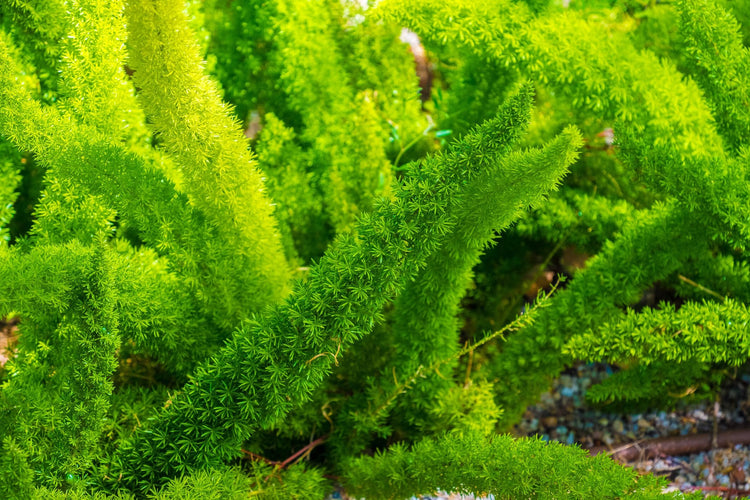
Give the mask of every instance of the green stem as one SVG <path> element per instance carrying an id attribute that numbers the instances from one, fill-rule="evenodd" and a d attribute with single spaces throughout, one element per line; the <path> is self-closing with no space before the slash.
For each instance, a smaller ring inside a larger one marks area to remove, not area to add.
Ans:
<path id="1" fill-rule="evenodd" d="M 404 170 L 404 167 L 400 168 L 398 166 L 402 155 L 420 141 L 424 137 L 434 128 L 434 124 L 430 124 L 423 132 L 423 133 L 415 138 L 411 141 L 404 147 L 402 147 L 394 161 L 393 169 L 397 171 Z"/>

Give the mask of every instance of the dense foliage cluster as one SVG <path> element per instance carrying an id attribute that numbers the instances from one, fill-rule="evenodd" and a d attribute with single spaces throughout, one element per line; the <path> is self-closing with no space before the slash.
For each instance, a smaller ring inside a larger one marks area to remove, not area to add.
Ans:
<path id="1" fill-rule="evenodd" d="M 750 2 L 724 0 L 379 0 L 3 0 L 0 14 L 0 319 L 19 328 L 0 370 L 0 498 L 155 498 L 324 498 L 337 485 L 365 498 L 398 498 L 441 489 L 510 498 L 686 498 L 662 491 L 663 483 L 579 449 L 505 434 L 563 369 L 579 362 L 607 361 L 619 370 L 589 393 L 591 404 L 671 405 L 684 394 L 707 398 L 724 380 L 739 375 L 750 356 L 750 271 L 747 248 L 750 237 Z"/>

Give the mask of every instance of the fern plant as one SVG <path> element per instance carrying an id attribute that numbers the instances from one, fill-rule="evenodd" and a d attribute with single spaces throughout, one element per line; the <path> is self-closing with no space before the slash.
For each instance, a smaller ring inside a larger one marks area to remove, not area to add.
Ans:
<path id="1" fill-rule="evenodd" d="M 18 345 L 0 372 L 0 492 L 4 498 L 325 498 L 336 484 L 368 498 L 397 498 L 441 489 L 509 498 L 677 498 L 662 491 L 663 482 L 567 446 L 503 435 L 563 368 L 579 360 L 607 359 L 629 368 L 592 393 L 592 398 L 654 401 L 689 384 L 723 377 L 727 367 L 745 365 L 748 287 L 747 49 L 733 15 L 710 0 L 681 1 L 669 6 L 622 2 L 582 2 L 567 8 L 546 1 L 384 0 L 374 5 L 326 0 L 220 1 L 146 0 L 13 0 L 2 3 L 0 43 L 0 317 L 20 317 Z M 536 273 L 572 245 L 590 255 L 584 267 L 524 305 L 527 273 Z M 405 26 L 419 36 L 432 67 L 434 88 L 420 87 L 412 51 L 399 38 Z M 674 293 L 658 306 L 636 307 L 656 281 Z M 654 40 L 666 19 L 680 19 L 674 47 Z M 44 174 L 41 191 L 31 189 L 33 171 Z"/>

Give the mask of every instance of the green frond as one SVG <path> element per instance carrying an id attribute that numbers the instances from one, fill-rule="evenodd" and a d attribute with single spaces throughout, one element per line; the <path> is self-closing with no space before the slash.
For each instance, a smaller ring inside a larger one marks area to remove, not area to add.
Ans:
<path id="1" fill-rule="evenodd" d="M 25 500 L 32 497 L 33 485 L 33 471 L 27 462 L 27 457 L 24 451 L 10 435 L 5 435 L 0 446 L 0 491 L 6 492 L 8 500 Z"/>
<path id="2" fill-rule="evenodd" d="M 257 495 L 258 491 L 254 491 L 250 478 L 237 469 L 227 469 L 226 471 L 198 472 L 171 481 L 157 492 L 148 496 L 151 500 L 244 500 L 250 495 Z"/>
<path id="3" fill-rule="evenodd" d="M 94 127 L 100 132 L 111 136 L 113 140 L 128 139 L 133 143 L 146 144 L 145 117 L 135 101 L 135 91 L 125 72 L 125 48 L 126 32 L 122 1 L 105 2 L 100 0 L 76 0 L 69 3 L 67 15 L 70 19 L 71 30 L 67 33 L 62 57 L 59 105 L 66 110 L 80 122 Z M 104 114 L 101 110 L 110 111 Z"/>
<path id="4" fill-rule="evenodd" d="M 42 312 L 39 307 L 34 308 L 23 326 L 19 351 L 10 368 L 10 379 L 3 389 L 0 401 L 1 427 L 5 435 L 13 436 L 19 445 L 25 447 L 37 481 L 48 486 L 59 486 L 69 478 L 87 474 L 96 455 L 112 388 L 111 375 L 116 366 L 115 354 L 120 346 L 114 279 L 109 254 L 101 248 L 88 252 L 89 265 L 76 276 L 78 283 L 70 288 L 66 296 L 69 307 L 53 321 L 36 319 Z M 69 359 L 76 359 L 79 363 L 68 363 Z"/>
<path id="5" fill-rule="evenodd" d="M 39 92 L 46 101 L 54 101 L 56 97 L 58 76 L 57 69 L 59 59 L 63 52 L 64 40 L 70 28 L 66 14 L 66 5 L 64 0 L 11 0 L 0 4 L 0 14 L 2 15 L 3 29 L 10 34 L 19 47 L 24 59 L 34 65 L 32 70 L 35 74 Z"/>
<path id="6" fill-rule="evenodd" d="M 544 239 L 552 243 L 564 242 L 575 245 L 582 250 L 593 252 L 599 251 L 607 240 L 615 238 L 621 229 L 631 219 L 638 217 L 638 211 L 625 201 L 590 195 L 580 190 L 568 188 L 552 195 L 549 199 L 527 215 L 522 217 L 516 227 L 519 234 L 529 237 Z"/>
<path id="7" fill-rule="evenodd" d="M 0 4 L 0 458 L 0 497 L 45 499 L 326 498 L 338 477 L 349 495 L 396 499 L 443 490 L 507 498 L 677 498 L 661 491 L 664 483 L 573 447 L 494 434 L 513 425 L 564 368 L 582 360 L 608 360 L 616 373 L 588 391 L 588 401 L 615 410 L 705 399 L 749 360 L 748 327 L 750 219 L 747 2 L 712 0 L 670 3 L 635 0 L 577 0 L 569 5 L 545 0 L 392 0 L 353 2 L 327 0 L 10 0 Z"/>
<path id="8" fill-rule="evenodd" d="M 302 149 L 293 130 L 287 126 L 271 112 L 264 116 L 265 122 L 255 148 L 258 155 L 259 168 L 268 176 L 267 183 L 270 195 L 276 204 L 274 214 L 278 219 L 286 254 L 292 261 L 297 255 L 307 262 L 322 255 L 326 245 L 332 238 L 327 235 L 331 232 L 323 213 L 323 196 L 319 184 L 319 179 L 307 170 L 311 159 Z"/>
<path id="9" fill-rule="evenodd" d="M 378 198 L 389 193 L 391 181 L 390 165 L 385 156 L 386 130 L 371 98 L 365 93 L 359 93 L 348 83 L 349 79 L 342 61 L 344 56 L 337 45 L 335 11 L 322 0 L 284 0 L 277 2 L 278 16 L 276 20 L 279 33 L 279 55 L 285 63 L 280 76 L 292 108 L 301 116 L 304 126 L 301 137 L 311 143 L 314 151 L 314 169 L 320 173 L 329 218 L 337 233 L 352 230 L 356 218 L 361 211 L 370 209 Z"/>
<path id="10" fill-rule="evenodd" d="M 747 143 L 750 131 L 750 51 L 743 44 L 738 23 L 731 14 L 711 0 L 683 1 L 676 3 L 680 14 L 680 28 L 686 44 L 686 50 L 693 63 L 695 76 L 712 106 L 717 126 L 731 149 L 736 150 Z"/>
<path id="11" fill-rule="evenodd" d="M 397 367 L 397 378 L 403 379 L 422 365 L 428 366 L 439 359 L 448 357 L 458 349 L 458 326 L 457 319 L 461 299 L 472 276 L 471 270 L 478 263 L 480 255 L 496 234 L 502 232 L 530 206 L 538 205 L 545 193 L 555 188 L 575 157 L 580 146 L 580 137 L 576 129 L 569 129 L 541 150 L 511 152 L 497 161 L 497 167 L 474 181 L 469 187 L 470 194 L 458 209 L 456 227 L 447 235 L 440 249 L 430 256 L 424 269 L 406 288 L 397 301 L 393 326 L 396 356 L 392 363 Z M 412 419 L 426 408 L 433 405 L 447 384 L 438 374 L 429 374 L 427 379 L 418 383 L 410 400 L 408 412 Z M 451 373 L 453 366 L 443 368 L 444 373 Z"/>
<path id="12" fill-rule="evenodd" d="M 626 225 L 617 239 L 606 243 L 603 249 L 594 257 L 588 260 L 586 268 L 579 271 L 566 289 L 560 291 L 549 307 L 540 312 L 534 324 L 513 335 L 501 346 L 502 355 L 487 368 L 487 379 L 505 381 L 498 389 L 498 404 L 504 411 L 500 424 L 502 428 L 513 424 L 527 405 L 532 403 L 548 386 L 552 377 L 556 376 L 572 358 L 561 352 L 563 345 L 574 335 L 605 322 L 616 321 L 622 314 L 619 307 L 637 302 L 641 292 L 653 282 L 666 277 L 680 268 L 681 264 L 701 250 L 697 243 L 705 233 L 705 229 L 684 213 L 675 203 L 657 205 Z M 670 235 L 670 246 L 664 245 L 664 235 Z"/>
<path id="13" fill-rule="evenodd" d="M 0 140 L 0 245 L 6 245 L 11 237 L 9 229 L 9 225 L 15 214 L 14 205 L 18 197 L 18 189 L 21 179 L 20 171 L 21 161 L 21 155 L 8 141 Z"/>
<path id="14" fill-rule="evenodd" d="M 344 477 L 347 490 L 358 496 L 387 499 L 404 498 L 426 492 L 443 491 L 480 495 L 493 494 L 496 498 L 509 499 L 531 497 L 548 499 L 559 498 L 581 499 L 592 498 L 678 498 L 672 494 L 662 494 L 660 481 L 653 477 L 639 477 L 632 469 L 621 466 L 605 456 L 589 457 L 585 450 L 556 443 L 547 443 L 538 438 L 514 439 L 506 435 L 499 435 L 488 438 L 479 433 L 448 433 L 437 438 L 421 441 L 410 449 L 397 445 L 372 457 L 362 457 L 347 464 Z"/>
<path id="15" fill-rule="evenodd" d="M 189 27 L 182 0 L 146 1 L 132 0 L 127 3 L 130 57 L 139 91 L 140 101 L 166 149 L 176 160 L 184 179 L 181 189 L 188 194 L 193 205 L 200 209 L 215 228 L 223 244 L 233 249 L 237 256 L 246 261 L 235 269 L 242 275 L 234 291 L 241 310 L 255 309 L 276 302 L 286 293 L 289 271 L 281 250 L 280 236 L 272 215 L 272 206 L 264 191 L 263 179 L 237 122 L 229 115 L 227 106 L 222 102 L 215 85 L 204 73 L 197 43 Z M 256 297 L 251 301 L 244 298 L 242 289 L 249 287 L 265 291 L 266 297 Z M 176 27 L 168 32 L 160 29 L 163 24 Z"/>
<path id="16" fill-rule="evenodd" d="M 521 120 L 528 107 L 522 97 L 497 119 L 484 124 L 448 152 L 412 165 L 392 200 L 381 200 L 373 214 L 361 216 L 356 236 L 341 236 L 316 266 L 312 266 L 307 281 L 297 283 L 294 293 L 285 303 L 237 331 L 218 355 L 208 364 L 202 366 L 180 396 L 150 425 L 148 432 L 139 432 L 121 448 L 113 464 L 114 471 L 122 472 L 122 484 L 136 490 L 177 473 L 179 466 L 205 467 L 235 457 L 240 443 L 260 427 L 268 427 L 282 418 L 296 405 L 303 403 L 329 372 L 332 364 L 352 343 L 369 333 L 384 304 L 396 295 L 405 279 L 412 278 L 454 224 L 454 211 L 472 180 L 484 174 L 491 166 L 481 160 L 487 152 L 505 147 L 505 137 Z M 170 441 L 187 443 L 170 452 L 158 451 L 161 434 Z M 222 387 L 222 398 L 215 397 L 214 387 Z M 279 386 L 291 387 L 290 394 L 280 393 Z M 205 425 L 213 430 L 208 436 L 200 432 Z M 148 456 L 149 468 L 139 467 Z"/>
<path id="17" fill-rule="evenodd" d="M 618 361 L 636 357 L 645 365 L 658 361 L 685 363 L 689 361 L 736 366 L 744 364 L 750 355 L 750 346 L 746 333 L 750 315 L 745 304 L 727 298 L 724 302 L 687 302 L 677 310 L 672 305 L 664 304 L 659 308 L 646 308 L 638 312 L 630 310 L 618 323 L 603 323 L 595 329 L 572 338 L 566 347 L 566 351 L 581 359 L 596 360 L 609 359 Z"/>
<path id="18" fill-rule="evenodd" d="M 616 372 L 586 391 L 586 400 L 601 405 L 609 411 L 616 411 L 620 408 L 636 409 L 671 408 L 678 402 L 693 399 L 704 399 L 711 394 L 704 388 L 706 379 L 710 374 L 708 365 L 691 360 L 686 363 L 665 362 L 661 361 L 649 364 L 637 364 Z"/>

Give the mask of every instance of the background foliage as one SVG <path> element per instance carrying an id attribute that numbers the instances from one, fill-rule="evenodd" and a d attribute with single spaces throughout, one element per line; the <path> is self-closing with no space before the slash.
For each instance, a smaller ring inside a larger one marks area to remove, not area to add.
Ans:
<path id="1" fill-rule="evenodd" d="M 0 317 L 20 323 L 11 359 L 0 368 L 0 490 L 6 498 L 323 498 L 337 485 L 366 498 L 397 498 L 440 489 L 511 498 L 662 498 L 662 482 L 578 449 L 505 434 L 562 370 L 579 362 L 608 361 L 618 370 L 588 394 L 592 404 L 675 405 L 680 393 L 703 397 L 746 369 L 748 354 L 750 160 L 750 4 L 742 1 L 569 0 L 385 0 L 370 3 L 333 0 L 5 0 L 0 6 Z"/>

